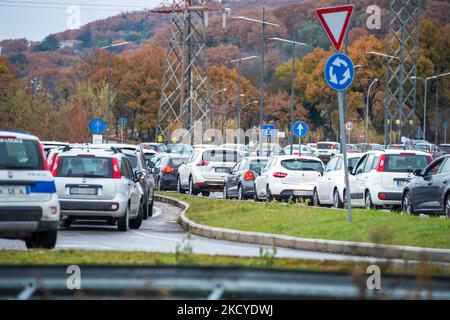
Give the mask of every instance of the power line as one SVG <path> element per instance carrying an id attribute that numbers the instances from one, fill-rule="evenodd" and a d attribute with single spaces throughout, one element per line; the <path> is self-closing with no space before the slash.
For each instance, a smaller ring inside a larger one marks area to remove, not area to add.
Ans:
<path id="1" fill-rule="evenodd" d="M 66 10 L 68 6 L 63 7 L 59 7 L 55 6 L 51 7 L 47 6 L 34 6 L 28 5 L 30 6 L 24 5 L 7 5 L 0 3 L 0 7 L 13 8 L 22 8 L 41 9 L 49 9 Z M 97 8 L 83 8 L 83 10 L 90 11 L 97 11 L 120 12 L 125 10 L 120 10 L 120 8 L 115 9 L 109 8 L 101 8 L 103 9 Z M 143 11 L 146 9 L 141 9 L 143 10 L 132 10 L 135 11 Z"/>
<path id="2" fill-rule="evenodd" d="M 28 4 L 49 5 L 68 6 L 73 5 L 99 7 L 105 7 L 126 8 L 145 8 L 145 6 L 141 5 L 126 5 L 104 4 L 89 4 L 87 3 L 59 2 L 35 1 L 24 1 L 0 0 L 0 3 L 24 4 Z"/>

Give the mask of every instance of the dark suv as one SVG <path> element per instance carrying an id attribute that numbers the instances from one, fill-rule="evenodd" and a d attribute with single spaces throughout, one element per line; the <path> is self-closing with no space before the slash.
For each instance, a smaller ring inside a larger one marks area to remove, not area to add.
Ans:
<path id="1" fill-rule="evenodd" d="M 164 154 L 158 162 L 157 167 L 159 173 L 154 176 L 156 186 L 157 190 L 168 190 L 177 191 L 177 184 L 178 168 L 183 164 L 187 162 L 188 156 L 179 155 L 175 154 Z"/>

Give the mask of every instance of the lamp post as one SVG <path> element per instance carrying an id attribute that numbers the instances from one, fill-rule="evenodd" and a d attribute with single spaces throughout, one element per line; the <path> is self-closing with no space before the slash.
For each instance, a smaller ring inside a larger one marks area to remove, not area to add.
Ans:
<path id="1" fill-rule="evenodd" d="M 102 49 L 107 49 L 109 54 L 108 59 L 108 74 L 107 95 L 107 109 L 106 114 L 107 112 L 106 131 L 106 135 L 105 139 L 106 143 L 109 143 L 110 133 L 110 124 L 111 92 L 111 79 L 112 77 L 111 72 L 112 58 L 112 54 L 110 49 L 126 45 L 130 43 L 131 42 L 124 42 L 112 45 L 112 38 L 110 33 L 109 40 L 109 45 L 104 47 L 99 48 Z"/>
<path id="2" fill-rule="evenodd" d="M 259 139 L 260 149 L 260 154 L 262 154 L 262 138 L 261 129 L 263 125 L 264 111 L 264 75 L 265 41 L 265 31 L 266 25 L 278 27 L 280 26 L 277 24 L 265 21 L 265 7 L 263 7 L 262 20 L 253 19 L 243 16 L 230 17 L 233 19 L 238 19 L 251 22 L 255 22 L 261 24 L 262 28 L 261 41 L 261 51 L 260 72 L 260 76 L 261 80 L 260 87 L 260 121 L 259 129 L 260 135 Z"/>
<path id="3" fill-rule="evenodd" d="M 241 134 L 240 136 L 241 122 L 241 112 L 248 106 L 252 104 L 256 104 L 259 102 L 256 100 L 251 102 L 250 102 L 246 104 L 242 107 L 238 107 L 237 120 L 237 131 L 238 139 L 237 144 L 238 144 L 242 143 L 240 141 Z M 245 141 L 244 142 L 245 144 Z"/>
<path id="4" fill-rule="evenodd" d="M 251 56 L 243 58 L 240 56 L 241 54 L 239 53 L 239 59 L 233 60 L 232 59 L 231 63 L 238 63 L 238 94 L 237 99 L 238 97 L 237 104 L 237 136 L 237 143 L 240 144 L 240 132 L 239 134 L 240 128 L 240 116 L 239 116 L 241 92 L 241 69 L 242 61 L 245 61 L 259 58 L 259 56 Z"/>
<path id="5" fill-rule="evenodd" d="M 295 36 L 295 31 L 293 39 L 295 40 L 289 40 L 276 37 L 277 38 L 269 38 L 269 40 L 272 40 L 287 43 L 292 44 L 292 58 L 291 81 L 291 86 L 290 109 L 290 147 L 291 155 L 293 152 L 293 147 L 294 135 L 292 131 L 292 130 L 294 123 L 294 117 L 295 95 L 294 89 L 295 85 L 295 69 L 296 51 L 296 47 L 297 45 L 302 46 L 310 46 L 310 45 L 303 43 L 295 41 L 296 37 Z"/>
<path id="6" fill-rule="evenodd" d="M 368 131 L 369 113 L 369 108 L 370 94 L 372 86 L 376 84 L 379 80 L 378 79 L 374 79 L 370 85 L 368 90 L 366 104 L 366 108 L 365 127 L 365 137 L 366 145 L 368 142 Z"/>
<path id="7" fill-rule="evenodd" d="M 429 80 L 432 80 L 437 79 L 440 77 L 442 77 L 450 75 L 450 72 L 442 74 L 441 74 L 428 77 L 424 78 L 414 76 L 410 79 L 416 80 L 420 80 L 424 81 L 424 99 L 423 106 L 424 104 L 423 124 L 423 140 L 427 141 L 426 140 L 426 131 L 427 103 L 427 84 Z"/>

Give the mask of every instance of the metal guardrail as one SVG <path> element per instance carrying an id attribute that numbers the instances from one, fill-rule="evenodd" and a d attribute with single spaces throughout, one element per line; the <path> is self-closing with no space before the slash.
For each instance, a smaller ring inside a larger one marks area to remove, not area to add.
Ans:
<path id="1" fill-rule="evenodd" d="M 67 274 L 67 266 L 0 266 L 0 299 L 147 299 L 209 299 L 213 300 L 228 299 L 289 299 L 312 298 L 339 299 L 450 299 L 450 278 L 416 278 L 408 276 L 381 276 L 381 290 L 368 290 L 366 283 L 369 274 L 355 274 L 266 269 L 258 268 L 226 267 L 144 267 L 126 266 L 122 267 L 100 266 L 81 266 L 81 290 L 69 290 L 66 284 L 71 274 Z"/>

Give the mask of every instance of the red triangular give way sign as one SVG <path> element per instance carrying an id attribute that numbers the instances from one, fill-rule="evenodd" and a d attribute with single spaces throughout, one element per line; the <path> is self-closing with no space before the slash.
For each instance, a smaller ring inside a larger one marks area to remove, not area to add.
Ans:
<path id="1" fill-rule="evenodd" d="M 353 13 L 354 7 L 353 5 L 345 5 L 341 6 L 331 7 L 316 9 L 316 14 L 322 25 L 327 35 L 336 51 L 340 51 L 349 23 Z"/>

